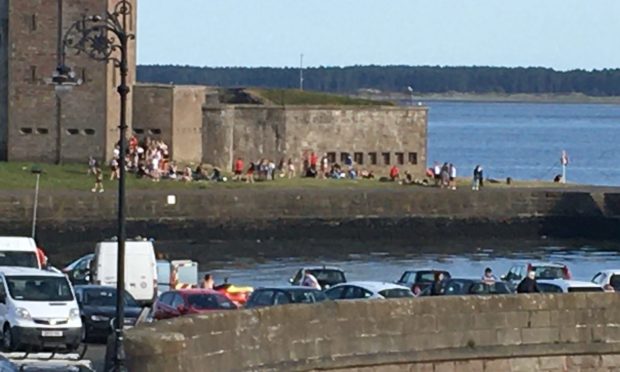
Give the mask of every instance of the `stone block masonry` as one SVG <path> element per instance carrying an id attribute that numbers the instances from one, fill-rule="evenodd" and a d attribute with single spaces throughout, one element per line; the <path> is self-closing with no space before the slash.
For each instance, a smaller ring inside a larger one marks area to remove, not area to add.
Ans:
<path id="1" fill-rule="evenodd" d="M 127 349 L 131 371 L 143 372 L 158 371 L 164 365 L 169 372 L 202 370 L 225 371 L 310 371 L 319 370 L 348 371 L 487 371 L 491 372 L 520 371 L 610 371 L 620 369 L 620 339 L 614 325 L 620 324 L 620 297 L 612 293 L 482 296 L 402 299 L 398 300 L 329 302 L 315 305 L 293 305 L 183 317 L 138 327 L 128 332 Z M 561 339 L 560 335 L 564 329 L 581 329 L 572 339 Z M 602 315 L 583 318 L 582 312 Z"/>

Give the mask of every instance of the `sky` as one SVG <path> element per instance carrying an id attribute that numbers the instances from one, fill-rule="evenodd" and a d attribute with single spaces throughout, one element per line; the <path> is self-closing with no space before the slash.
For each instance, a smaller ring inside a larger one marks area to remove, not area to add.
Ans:
<path id="1" fill-rule="evenodd" d="M 558 70 L 616 68 L 620 66 L 620 0 L 138 0 L 138 64 L 171 64 L 201 66 L 270 66 L 274 67 L 299 66 L 302 52 L 305 66 L 393 65 L 490 66 L 538 66 L 554 68 Z"/>

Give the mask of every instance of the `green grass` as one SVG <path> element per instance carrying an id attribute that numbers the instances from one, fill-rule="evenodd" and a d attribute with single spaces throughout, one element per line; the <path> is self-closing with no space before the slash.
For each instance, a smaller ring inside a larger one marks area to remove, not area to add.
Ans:
<path id="1" fill-rule="evenodd" d="M 30 170 L 37 167 L 43 171 L 40 185 L 42 190 L 90 190 L 94 184 L 94 176 L 87 174 L 87 164 L 68 164 L 60 166 L 47 164 L 17 163 L 0 162 L 0 190 L 30 190 L 34 188 L 36 177 Z M 403 187 L 396 183 L 386 182 L 380 182 L 376 180 L 332 180 L 312 179 L 298 177 L 293 179 L 279 178 L 275 181 L 257 181 L 253 184 L 242 182 L 233 182 L 219 183 L 202 181 L 188 183 L 179 181 L 165 180 L 154 182 L 149 179 L 138 179 L 132 174 L 128 173 L 127 178 L 127 189 L 158 189 L 162 190 L 195 189 L 205 189 L 276 188 L 399 188 Z M 527 188 L 546 187 L 569 188 L 577 185 L 564 185 L 543 181 L 513 181 L 513 185 L 509 186 L 504 183 L 496 184 L 485 182 L 485 187 L 494 188 L 508 188 L 512 187 Z M 104 168 L 104 188 L 111 191 L 117 189 L 117 181 L 109 181 L 110 173 L 109 168 Z M 463 178 L 458 180 L 458 188 L 471 188 L 471 180 Z M 226 175 L 229 179 L 231 175 Z"/>
<path id="2" fill-rule="evenodd" d="M 249 89 L 248 92 L 276 105 L 322 105 L 369 106 L 394 106 L 393 102 L 355 98 L 339 95 L 307 91 L 303 91 L 296 89 Z"/>

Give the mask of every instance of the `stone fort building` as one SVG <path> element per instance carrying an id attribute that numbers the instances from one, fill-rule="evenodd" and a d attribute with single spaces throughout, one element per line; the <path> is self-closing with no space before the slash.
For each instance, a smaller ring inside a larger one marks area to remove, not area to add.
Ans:
<path id="1" fill-rule="evenodd" d="M 207 163 L 230 171 L 235 158 L 240 156 L 249 161 L 265 158 L 275 160 L 292 158 L 298 163 L 306 153 L 327 154 L 332 162 L 340 162 L 349 155 L 364 168 L 381 170 L 393 164 L 417 174 L 423 173 L 426 165 L 426 145 L 428 113 L 426 107 L 288 106 L 268 104 L 229 104 L 220 100 L 216 89 L 202 86 L 184 86 L 135 83 L 136 59 L 135 43 L 130 43 L 130 82 L 132 91 L 129 101 L 128 123 L 134 135 L 140 138 L 149 137 L 163 140 L 168 144 L 173 160 L 183 163 Z M 119 80 L 118 71 L 113 67 L 67 51 L 67 63 L 84 82 L 69 92 L 57 93 L 48 81 L 57 65 L 58 0 L 0 0 L 0 160 L 50 162 L 85 162 L 91 155 L 102 161 L 109 160 L 118 138 L 119 100 L 116 90 Z M 86 15 L 101 14 L 114 7 L 118 0 L 63 0 L 63 34 L 72 23 Z M 134 34 L 137 22 L 136 11 L 128 24 Z M 138 0 L 131 0 L 135 11 Z"/>

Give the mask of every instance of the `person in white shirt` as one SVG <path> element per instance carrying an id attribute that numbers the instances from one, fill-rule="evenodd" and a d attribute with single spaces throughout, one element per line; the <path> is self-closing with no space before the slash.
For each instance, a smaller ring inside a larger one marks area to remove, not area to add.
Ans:
<path id="1" fill-rule="evenodd" d="M 457 171 L 455 166 L 451 163 L 449 165 L 449 173 L 450 171 L 449 177 L 450 183 L 450 187 L 452 190 L 456 190 L 456 181 Z"/>
<path id="2" fill-rule="evenodd" d="M 321 287 L 318 281 L 315 276 L 310 273 L 311 272 L 304 271 L 303 278 L 302 276 L 301 286 L 313 288 L 320 290 L 321 290 Z"/>

